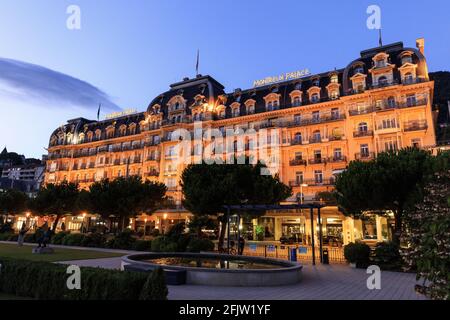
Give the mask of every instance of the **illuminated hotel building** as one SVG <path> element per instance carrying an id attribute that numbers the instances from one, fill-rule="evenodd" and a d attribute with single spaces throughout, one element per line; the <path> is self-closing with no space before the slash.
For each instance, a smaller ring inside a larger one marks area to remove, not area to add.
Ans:
<path id="1" fill-rule="evenodd" d="M 424 55 L 424 39 L 418 39 L 415 48 L 405 48 L 401 42 L 362 51 L 359 58 L 349 63 L 345 68 L 264 85 L 245 90 L 237 89 L 227 94 L 222 85 L 210 76 L 197 76 L 171 85 L 169 90 L 153 99 L 145 112 L 126 115 L 102 121 L 93 121 L 82 118 L 71 120 L 51 134 L 45 183 L 57 183 L 65 180 L 79 183 L 82 188 L 86 188 L 95 181 L 105 178 L 113 179 L 122 176 L 138 175 L 145 179 L 157 180 L 166 184 L 169 196 L 175 201 L 172 208 L 159 211 L 148 218 L 156 227 L 166 228 L 171 224 L 189 219 L 190 214 L 180 206 L 182 197 L 179 180 L 185 164 L 174 165 L 175 146 L 178 142 L 171 139 L 172 132 L 180 127 L 193 132 L 195 123 L 201 121 L 202 129 L 215 128 L 221 131 L 253 128 L 259 133 L 271 128 L 279 134 L 280 160 L 279 175 L 282 181 L 292 187 L 294 196 L 287 201 L 310 201 L 316 199 L 319 192 L 332 190 L 335 175 L 343 171 L 351 160 L 371 160 L 380 152 L 408 147 L 430 148 L 436 145 L 432 106 L 434 83 L 429 80 L 427 65 Z M 369 216 L 361 221 L 345 217 L 335 207 L 327 207 L 322 210 L 325 236 L 344 243 L 356 240 L 381 241 L 389 237 L 389 222 L 386 218 Z M 264 240 L 277 240 L 282 236 L 304 238 L 308 236 L 308 217 L 294 212 L 268 212 L 264 217 L 244 223 L 244 232 L 255 239 L 254 230 L 257 225 L 264 227 Z M 202 151 L 194 142 L 193 155 L 199 155 Z M 246 140 L 244 152 L 248 152 L 250 141 Z"/>

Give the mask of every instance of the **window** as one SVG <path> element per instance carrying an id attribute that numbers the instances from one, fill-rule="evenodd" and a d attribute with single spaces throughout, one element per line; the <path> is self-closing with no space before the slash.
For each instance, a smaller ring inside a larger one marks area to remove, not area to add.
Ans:
<path id="1" fill-rule="evenodd" d="M 295 160 L 301 160 L 303 159 L 302 152 L 295 152 Z"/>
<path id="2" fill-rule="evenodd" d="M 233 117 L 236 117 L 240 115 L 240 111 L 239 107 L 235 107 L 234 109 L 233 107 Z"/>
<path id="3" fill-rule="evenodd" d="M 397 128 L 396 127 L 396 120 L 395 118 L 392 118 L 388 119 L 383 119 L 381 125 L 381 129 Z"/>
<path id="4" fill-rule="evenodd" d="M 363 123 L 359 123 L 358 127 L 358 131 L 361 132 L 367 132 L 368 130 L 368 126 L 366 122 L 361 122 Z"/>
<path id="5" fill-rule="evenodd" d="M 396 101 L 394 97 L 389 97 L 387 101 L 388 108 L 395 108 L 396 106 Z"/>
<path id="6" fill-rule="evenodd" d="M 317 130 L 313 132 L 313 142 L 320 142 L 321 140 L 321 135 L 320 130 Z"/>
<path id="7" fill-rule="evenodd" d="M 416 96 L 414 95 L 408 95 L 406 98 L 406 102 L 408 107 L 416 106 L 417 102 L 416 100 Z"/>
<path id="8" fill-rule="evenodd" d="M 335 90 L 333 90 L 330 95 L 330 99 L 333 100 L 335 100 L 339 98 L 339 92 Z"/>
<path id="9" fill-rule="evenodd" d="M 392 139 L 390 139 L 385 141 L 384 140 L 384 145 L 385 151 L 397 151 L 398 149 L 397 145 L 397 141 Z"/>
<path id="10" fill-rule="evenodd" d="M 341 160 L 342 158 L 342 149 L 340 148 L 336 148 L 335 150 L 334 148 L 333 155 L 334 160 Z"/>
<path id="11" fill-rule="evenodd" d="M 320 162 L 322 158 L 321 155 L 321 150 L 315 150 L 314 153 L 314 160 L 318 162 Z"/>
<path id="12" fill-rule="evenodd" d="M 300 106 L 301 104 L 301 100 L 299 96 L 297 96 L 293 98 L 293 102 L 292 103 L 294 107 Z"/>
<path id="13" fill-rule="evenodd" d="M 294 114 L 294 124 L 298 125 L 301 124 L 301 116 L 300 114 L 296 114 L 295 116 Z"/>
<path id="14" fill-rule="evenodd" d="M 253 114 L 255 111 L 255 107 L 252 103 L 252 105 L 249 105 L 247 108 L 247 113 L 249 114 Z"/>
<path id="15" fill-rule="evenodd" d="M 361 144 L 360 147 L 360 152 L 362 157 L 368 157 L 369 155 L 369 149 L 368 144 Z"/>
<path id="16" fill-rule="evenodd" d="M 303 143 L 302 142 L 302 134 L 299 132 L 295 134 L 294 137 L 294 143 L 299 144 Z"/>
<path id="17" fill-rule="evenodd" d="M 377 238 L 377 230 L 376 217 L 373 215 L 367 216 L 369 215 L 364 215 L 366 216 L 362 217 L 362 222 L 363 236 L 365 240 L 376 240 Z"/>
<path id="18" fill-rule="evenodd" d="M 323 175 L 322 170 L 316 170 L 314 171 L 315 183 L 319 184 L 323 183 Z"/>
<path id="19" fill-rule="evenodd" d="M 320 122 L 320 113 L 319 111 L 316 111 L 312 112 L 312 120 L 315 124 L 316 123 Z"/>
<path id="20" fill-rule="evenodd" d="M 376 60 L 376 67 L 385 67 L 386 65 L 386 60 L 384 58 Z"/>
<path id="21" fill-rule="evenodd" d="M 316 103 L 319 102 L 320 98 L 318 93 L 315 93 L 311 95 L 311 101 L 312 103 Z"/>
<path id="22" fill-rule="evenodd" d="M 303 172 L 296 172 L 296 184 L 298 185 L 303 184 L 304 179 L 303 176 Z"/>
<path id="23" fill-rule="evenodd" d="M 412 57 L 409 55 L 405 55 L 407 56 L 403 56 L 402 59 L 402 65 L 406 64 L 407 63 L 412 63 Z"/>
<path id="24" fill-rule="evenodd" d="M 379 86 L 384 86 L 388 85 L 388 80 L 386 76 L 381 76 L 380 78 L 379 76 L 378 82 Z"/>
<path id="25" fill-rule="evenodd" d="M 334 121 L 335 120 L 339 119 L 340 115 L 339 110 L 338 108 L 334 108 L 332 109 L 331 110 L 331 117 Z"/>
<path id="26" fill-rule="evenodd" d="M 330 82 L 333 83 L 338 83 L 338 76 L 336 75 L 332 75 L 330 79 Z"/>
<path id="27" fill-rule="evenodd" d="M 357 73 L 364 74 L 364 68 L 361 66 L 359 66 L 354 69 L 354 74 L 359 74 Z"/>
<path id="28" fill-rule="evenodd" d="M 414 79 L 412 73 L 406 73 L 404 77 L 404 83 L 407 84 L 412 84 Z"/>
<path id="29" fill-rule="evenodd" d="M 319 79 L 315 79 L 312 81 L 312 85 L 314 86 L 318 86 L 317 87 L 321 84 L 320 83 Z"/>

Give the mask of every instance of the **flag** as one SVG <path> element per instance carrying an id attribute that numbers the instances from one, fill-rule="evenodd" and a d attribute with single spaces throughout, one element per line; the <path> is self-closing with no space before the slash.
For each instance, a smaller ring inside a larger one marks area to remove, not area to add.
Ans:
<path id="1" fill-rule="evenodd" d="M 100 114 L 101 108 L 101 103 L 100 103 L 98 108 L 97 117 L 97 121 L 99 121 Z"/>
<path id="2" fill-rule="evenodd" d="M 382 31 L 380 27 L 379 32 L 379 45 L 380 47 L 383 46 L 382 37 Z"/>
<path id="3" fill-rule="evenodd" d="M 197 55 L 196 70 L 196 75 L 200 74 L 199 73 L 199 50 L 198 48 Z"/>

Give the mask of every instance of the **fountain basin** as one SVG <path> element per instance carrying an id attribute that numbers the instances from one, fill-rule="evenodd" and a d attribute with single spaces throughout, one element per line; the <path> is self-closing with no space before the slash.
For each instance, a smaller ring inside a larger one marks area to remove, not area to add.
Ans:
<path id="1" fill-rule="evenodd" d="M 122 265 L 125 270 L 141 271 L 149 271 L 159 268 L 163 268 L 167 274 L 172 275 L 179 280 L 177 284 L 181 284 L 180 281 L 188 284 L 218 286 L 243 286 L 254 287 L 291 285 L 301 281 L 302 271 L 302 265 L 294 262 L 256 257 L 229 255 L 209 253 L 147 253 L 126 256 L 122 258 Z"/>

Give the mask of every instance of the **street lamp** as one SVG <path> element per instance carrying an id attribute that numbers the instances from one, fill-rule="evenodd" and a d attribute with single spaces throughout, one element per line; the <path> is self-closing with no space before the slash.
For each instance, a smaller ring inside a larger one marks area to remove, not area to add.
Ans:
<path id="1" fill-rule="evenodd" d="M 144 235 L 143 233 L 144 240 L 146 235 L 146 230 L 147 218 L 145 218 L 144 221 Z"/>
<path id="2" fill-rule="evenodd" d="M 300 204 L 303 204 L 303 189 L 304 187 L 308 187 L 308 185 L 303 183 L 301 184 L 300 185 Z"/>

